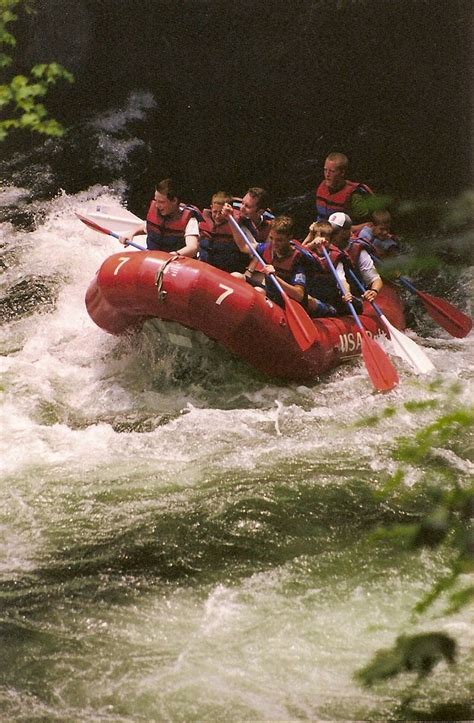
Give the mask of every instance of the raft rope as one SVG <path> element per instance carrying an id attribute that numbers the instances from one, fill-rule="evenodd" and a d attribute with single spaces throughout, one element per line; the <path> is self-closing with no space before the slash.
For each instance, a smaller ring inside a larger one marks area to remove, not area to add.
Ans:
<path id="1" fill-rule="evenodd" d="M 176 261 L 184 257 L 179 254 L 175 254 L 168 259 L 162 266 L 158 272 L 156 276 L 155 284 L 157 288 L 158 298 L 160 302 L 164 302 L 166 298 L 168 292 L 163 289 L 164 273 L 167 267 L 171 262 Z"/>

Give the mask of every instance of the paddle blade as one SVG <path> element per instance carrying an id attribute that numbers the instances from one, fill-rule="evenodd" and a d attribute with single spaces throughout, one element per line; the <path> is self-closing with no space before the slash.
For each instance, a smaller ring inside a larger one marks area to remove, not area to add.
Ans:
<path id="1" fill-rule="evenodd" d="M 417 289 L 417 294 L 422 301 L 428 313 L 436 322 L 453 336 L 459 338 L 463 338 L 468 335 L 472 328 L 472 319 L 448 302 L 444 300 Z"/>
<path id="2" fill-rule="evenodd" d="M 87 208 L 80 211 L 82 217 L 84 217 L 100 226 L 120 235 L 124 235 L 136 229 L 140 226 L 144 226 L 144 221 L 130 212 L 126 209 L 122 207 L 111 207 L 100 204 L 93 209 Z"/>
<path id="3" fill-rule="evenodd" d="M 306 351 L 316 340 L 318 335 L 315 327 L 312 321 L 304 309 L 300 304 L 284 294 L 286 320 L 289 328 L 299 346 L 302 351 Z"/>
<path id="4" fill-rule="evenodd" d="M 89 218 L 80 214 L 77 212 L 75 212 L 77 217 L 90 228 L 103 234 L 111 236 L 119 240 L 120 235 L 114 231 L 106 228 L 93 221 Z M 138 250 L 147 251 L 146 247 L 143 246 L 131 240 L 126 243 L 126 246 L 132 246 Z"/>
<path id="5" fill-rule="evenodd" d="M 391 324 L 385 316 L 381 314 L 381 319 L 388 331 L 392 345 L 394 353 L 408 363 L 415 373 L 422 374 L 429 373 L 435 370 L 434 365 L 420 346 Z"/>
<path id="6" fill-rule="evenodd" d="M 370 338 L 365 331 L 361 334 L 362 344 L 362 355 L 370 378 L 375 388 L 378 391 L 384 392 L 392 389 L 397 385 L 399 380 L 397 372 L 387 355 L 374 339 Z"/>
<path id="7" fill-rule="evenodd" d="M 119 235 L 112 231 L 100 225 L 96 222 L 85 216 L 75 212 L 75 215 L 85 224 L 89 227 L 94 230 L 102 233 L 108 235 L 114 236 L 115 238 L 119 238 Z"/>

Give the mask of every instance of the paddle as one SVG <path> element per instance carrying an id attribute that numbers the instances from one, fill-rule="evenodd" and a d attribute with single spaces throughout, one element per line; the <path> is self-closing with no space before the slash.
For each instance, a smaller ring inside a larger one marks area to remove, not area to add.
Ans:
<path id="1" fill-rule="evenodd" d="M 431 317 L 435 321 L 451 335 L 458 338 L 464 338 L 470 331 L 472 327 L 472 319 L 448 302 L 444 300 L 417 289 L 410 280 L 403 276 L 399 276 L 399 280 L 407 289 L 418 296 L 423 303 L 427 312 Z"/>
<path id="2" fill-rule="evenodd" d="M 84 223 L 91 228 L 106 235 L 109 235 L 115 238 L 119 239 L 120 235 L 110 230 L 103 227 L 75 211 L 77 217 Z M 133 246 L 135 249 L 146 251 L 147 249 L 141 245 L 136 243 L 132 241 L 127 241 L 127 245 Z"/>
<path id="3" fill-rule="evenodd" d="M 422 349 L 412 340 L 391 324 L 378 305 L 374 302 L 369 302 L 374 309 L 388 331 L 394 352 L 410 365 L 415 373 L 429 373 L 435 369 L 434 365 Z M 349 270 L 350 275 L 362 293 L 365 291 L 365 287 L 353 271 Z"/>
<path id="4" fill-rule="evenodd" d="M 285 306 L 284 308 L 286 320 L 289 328 L 301 350 L 306 351 L 316 340 L 318 336 L 315 326 L 302 306 L 296 301 L 289 297 L 274 274 L 270 274 L 269 276 L 281 295 Z M 231 215 L 227 218 L 231 224 L 241 237 L 252 255 L 263 265 L 266 264 L 249 240 L 235 219 Z"/>
<path id="5" fill-rule="evenodd" d="M 388 391 L 394 388 L 399 381 L 397 373 L 389 358 L 375 340 L 369 337 L 352 303 L 348 300 L 346 303 L 356 323 L 361 335 L 361 349 L 363 358 L 370 378 L 375 388 L 379 391 Z M 322 252 L 327 262 L 343 296 L 345 295 L 345 290 L 332 261 L 325 247 L 322 245 Z"/>

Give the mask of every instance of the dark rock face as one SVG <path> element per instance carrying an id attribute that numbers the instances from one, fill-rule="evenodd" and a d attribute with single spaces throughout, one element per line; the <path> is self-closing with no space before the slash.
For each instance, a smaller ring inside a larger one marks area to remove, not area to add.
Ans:
<path id="1" fill-rule="evenodd" d="M 54 278 L 33 276 L 24 279 L 11 287 L 6 295 L 0 301 L 0 323 L 4 323 L 20 317 L 25 316 L 38 310 L 38 308 L 45 312 L 52 310 L 54 307 L 59 287 L 59 280 Z"/>
<path id="2" fill-rule="evenodd" d="M 78 72 L 83 64 L 87 62 L 91 45 L 94 39 L 93 19 L 86 2 L 79 0 L 72 2 L 65 2 L 61 0 L 42 0 L 35 8 L 34 14 L 20 20 L 22 29 L 27 22 L 27 38 L 21 50 L 22 62 L 28 68 L 37 63 L 44 63 L 57 62 L 63 65 L 73 73 Z"/>
<path id="3" fill-rule="evenodd" d="M 378 192 L 406 196 L 451 197 L 471 185 L 469 144 L 471 119 L 470 96 L 466 91 L 465 76 L 470 67 L 471 0 L 380 2 L 376 0 L 289 3 L 278 0 L 255 3 L 240 0 L 230 5 L 219 0 L 184 0 L 176 4 L 166 0 L 42 0 L 35 15 L 21 17 L 18 38 L 23 70 L 35 62 L 58 61 L 74 73 L 76 83 L 52 89 L 48 102 L 49 112 L 70 127 L 93 114 L 126 104 L 131 92 L 149 92 L 157 104 L 140 136 L 150 146 L 152 159 L 144 168 L 131 170 L 132 192 L 140 204 L 155 181 L 171 172 L 183 174 L 189 200 L 203 204 L 217 188 L 227 188 L 239 195 L 251 184 L 270 188 L 274 202 L 310 192 L 318 182 L 326 153 L 337 149 L 347 154 L 351 162 L 350 177 L 366 182 Z"/>

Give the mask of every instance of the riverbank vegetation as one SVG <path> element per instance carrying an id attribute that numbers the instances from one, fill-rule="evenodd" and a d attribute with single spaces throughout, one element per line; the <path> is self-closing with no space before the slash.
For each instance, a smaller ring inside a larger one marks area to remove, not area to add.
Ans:
<path id="1" fill-rule="evenodd" d="M 73 75 L 57 62 L 34 64 L 28 75 L 20 74 L 7 74 L 13 63 L 13 52 L 16 47 L 16 38 L 9 28 L 10 24 L 17 20 L 16 10 L 21 8 L 25 12 L 34 13 L 34 0 L 0 0 L 0 71 L 4 82 L 0 84 L 0 141 L 5 140 L 9 133 L 15 130 L 26 131 L 52 136 L 61 136 L 65 133 L 63 125 L 49 115 L 45 105 L 40 101 L 59 80 L 74 81 Z"/>
<path id="2" fill-rule="evenodd" d="M 425 514 L 418 519 L 376 529 L 372 535 L 376 540 L 410 551 L 445 547 L 448 563 L 445 571 L 414 606 L 412 622 L 414 628 L 422 623 L 424 614 L 439 601 L 443 615 L 453 615 L 474 601 L 474 586 L 471 579 L 474 568 L 474 543 L 472 525 L 474 509 L 474 490 L 468 474 L 461 461 L 462 451 L 468 445 L 474 422 L 474 410 L 460 408 L 442 415 L 434 422 L 423 428 L 412 437 L 399 436 L 392 456 L 400 465 L 396 473 L 390 477 L 383 489 L 375 494 L 389 504 L 398 496 L 406 500 L 417 493 L 416 488 L 406 484 L 408 465 L 418 471 L 431 503 Z M 429 711 L 420 709 L 419 699 L 423 697 L 423 686 L 438 664 L 444 662 L 453 667 L 460 660 L 459 645 L 456 638 L 442 630 L 426 630 L 424 625 L 422 631 L 408 629 L 398 637 L 391 648 L 379 650 L 366 666 L 356 672 L 356 678 L 366 687 L 382 686 L 385 682 L 398 676 L 407 675 L 407 687 L 401 690 L 398 714 L 402 720 L 437 720 L 441 717 L 447 720 L 470 720 L 470 701 L 450 700 Z"/>

